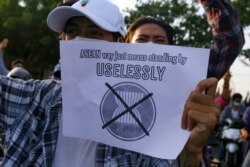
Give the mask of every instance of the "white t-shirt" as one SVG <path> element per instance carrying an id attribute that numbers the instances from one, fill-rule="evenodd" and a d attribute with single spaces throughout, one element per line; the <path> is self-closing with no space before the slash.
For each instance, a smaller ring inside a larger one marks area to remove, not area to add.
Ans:
<path id="1" fill-rule="evenodd" d="M 60 124 L 56 149 L 55 155 L 52 166 L 55 167 L 79 167 L 83 166 L 90 167 L 95 167 L 95 163 L 96 151 L 97 144 L 96 142 L 84 139 L 80 139 L 68 137 L 63 136 L 62 131 L 62 120 L 61 118 Z"/>

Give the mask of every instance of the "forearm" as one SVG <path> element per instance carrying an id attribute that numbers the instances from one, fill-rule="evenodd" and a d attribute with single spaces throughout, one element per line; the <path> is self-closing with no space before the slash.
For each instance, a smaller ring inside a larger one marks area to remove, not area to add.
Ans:
<path id="1" fill-rule="evenodd" d="M 196 153 L 192 153 L 188 151 L 188 150 L 184 148 L 180 155 L 179 154 L 180 167 L 200 167 L 202 163 L 203 155 L 203 153 L 202 152 Z"/>
<path id="2" fill-rule="evenodd" d="M 228 1 L 222 0 L 217 1 L 213 0 L 202 0 L 202 3 L 206 11 L 206 14 L 208 18 L 208 21 L 212 29 L 213 34 L 214 38 L 214 44 L 211 49 L 210 56 L 208 72 L 208 77 L 215 77 L 219 80 L 229 68 L 239 54 L 243 46 L 245 41 L 242 27 L 238 19 L 236 12 Z"/>
<path id="3" fill-rule="evenodd" d="M 224 82 L 222 90 L 222 97 L 225 101 L 229 101 L 231 91 L 230 90 L 229 80 L 224 80 Z"/>

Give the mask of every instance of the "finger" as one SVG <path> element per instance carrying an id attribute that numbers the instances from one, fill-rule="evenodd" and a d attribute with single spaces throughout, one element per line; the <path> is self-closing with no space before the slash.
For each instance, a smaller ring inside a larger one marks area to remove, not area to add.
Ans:
<path id="1" fill-rule="evenodd" d="M 183 129 L 187 129 L 188 119 L 188 115 L 187 117 L 188 112 L 187 109 L 184 109 L 182 116 L 181 123 L 181 128 Z M 184 106 L 184 108 L 185 108 L 185 107 Z"/>
<path id="2" fill-rule="evenodd" d="M 205 114 L 213 114 L 218 120 L 220 116 L 220 110 L 219 106 L 215 105 L 211 106 L 201 104 L 192 102 L 188 102 L 186 105 L 186 107 L 189 112 L 193 110 L 197 111 L 204 114 L 205 117 Z"/>
<path id="3" fill-rule="evenodd" d="M 205 114 L 195 110 L 191 110 L 188 115 L 189 115 L 189 119 L 192 120 L 192 121 L 190 127 L 195 126 L 200 132 L 207 131 L 208 129 L 208 132 L 212 131 L 217 123 L 218 121 L 217 116 L 213 113 L 205 113 Z M 188 129 L 191 130 L 193 129 Z"/>
<path id="4" fill-rule="evenodd" d="M 217 89 L 216 88 L 218 81 L 216 78 L 212 77 L 212 78 L 205 79 L 199 82 L 196 88 L 197 91 L 202 92 L 206 90 L 207 89 L 211 89 L 209 88 L 216 87 L 213 89 Z"/>
<path id="5" fill-rule="evenodd" d="M 193 119 L 191 118 L 193 117 L 188 116 L 188 118 L 187 127 L 188 131 L 193 131 L 191 130 L 195 127 L 195 123 Z M 191 113 L 190 111 L 189 113 Z M 188 113 L 188 115 L 189 115 L 189 114 Z"/>
<path id="6" fill-rule="evenodd" d="M 209 95 L 214 99 L 216 94 L 217 83 L 217 81 L 215 85 L 208 88 L 207 87 L 206 94 Z"/>
<path id="7" fill-rule="evenodd" d="M 183 121 L 183 129 L 188 129 L 190 132 L 196 125 L 201 123 L 208 124 L 212 123 L 212 126 L 214 126 L 214 121 L 210 122 L 210 119 L 217 121 L 215 122 L 217 123 L 220 117 L 220 111 L 218 107 L 216 107 L 208 106 L 190 102 L 190 103 L 187 104 L 186 109 L 187 112 Z M 207 118 L 209 122 L 205 122 L 207 121 Z"/>
<path id="8" fill-rule="evenodd" d="M 207 95 L 201 92 L 195 91 L 193 91 L 190 95 L 188 101 L 186 102 L 193 102 L 205 105 L 212 106 L 217 106 L 217 105 L 214 100 L 214 98 L 209 95 Z"/>

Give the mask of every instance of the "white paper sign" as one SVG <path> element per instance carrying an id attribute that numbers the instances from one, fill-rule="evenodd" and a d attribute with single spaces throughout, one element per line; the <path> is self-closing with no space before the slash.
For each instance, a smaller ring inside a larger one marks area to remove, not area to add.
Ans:
<path id="1" fill-rule="evenodd" d="M 63 134 L 70 137 L 83 138 L 92 140 L 113 146 L 138 152 L 159 158 L 170 159 L 175 159 L 182 149 L 188 139 L 189 133 L 181 129 L 181 118 L 185 102 L 189 94 L 196 86 L 199 81 L 206 78 L 209 50 L 205 49 L 149 44 L 132 44 L 105 42 L 81 41 L 61 41 L 60 45 L 62 74 L 63 106 Z"/>

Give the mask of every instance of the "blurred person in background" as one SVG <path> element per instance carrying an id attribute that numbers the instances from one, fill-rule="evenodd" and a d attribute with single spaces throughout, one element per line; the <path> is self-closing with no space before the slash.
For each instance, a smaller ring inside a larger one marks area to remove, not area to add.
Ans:
<path id="1" fill-rule="evenodd" d="M 242 95 L 239 93 L 234 93 L 232 96 L 231 103 L 226 106 L 225 107 L 221 113 L 220 120 L 220 122 L 222 122 L 226 120 L 227 119 L 229 119 L 233 121 L 238 120 L 242 120 L 243 115 L 245 108 L 244 104 L 242 102 Z"/>

